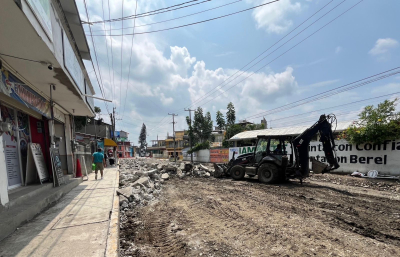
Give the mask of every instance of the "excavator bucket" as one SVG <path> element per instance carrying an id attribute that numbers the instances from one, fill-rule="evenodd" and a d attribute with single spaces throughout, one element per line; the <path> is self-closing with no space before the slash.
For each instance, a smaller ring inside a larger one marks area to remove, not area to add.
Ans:
<path id="1" fill-rule="evenodd" d="M 224 176 L 225 175 L 227 175 L 227 171 L 228 169 L 226 165 L 224 164 L 220 164 L 214 163 L 214 177 L 216 178 L 220 178 Z"/>
<path id="2" fill-rule="evenodd" d="M 314 158 L 311 158 L 312 166 L 312 170 L 314 174 L 319 174 L 329 172 L 329 168 L 328 165 L 319 161 Z"/>

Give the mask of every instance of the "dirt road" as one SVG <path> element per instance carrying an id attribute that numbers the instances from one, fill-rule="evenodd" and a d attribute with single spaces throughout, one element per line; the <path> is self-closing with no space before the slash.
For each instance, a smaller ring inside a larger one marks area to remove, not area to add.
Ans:
<path id="1" fill-rule="evenodd" d="M 182 180 L 175 178 L 166 182 L 161 197 L 149 205 L 131 212 L 128 219 L 122 221 L 121 238 L 122 256 L 400 256 L 400 201 L 398 192 L 382 192 L 370 189 L 344 185 L 337 185 L 329 182 L 309 181 L 302 186 L 295 182 L 278 185 L 261 184 L 256 180 L 234 181 L 227 179 L 186 178 Z"/>

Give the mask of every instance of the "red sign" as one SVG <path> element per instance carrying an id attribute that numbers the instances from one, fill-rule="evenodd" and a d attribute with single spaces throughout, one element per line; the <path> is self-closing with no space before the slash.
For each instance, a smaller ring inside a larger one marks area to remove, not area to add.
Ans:
<path id="1" fill-rule="evenodd" d="M 227 148 L 225 149 L 210 149 L 210 161 L 213 163 L 227 163 L 229 160 L 229 149 Z"/>

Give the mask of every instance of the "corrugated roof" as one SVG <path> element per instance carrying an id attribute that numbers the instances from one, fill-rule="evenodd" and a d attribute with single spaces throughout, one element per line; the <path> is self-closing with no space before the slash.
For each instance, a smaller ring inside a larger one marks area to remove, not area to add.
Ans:
<path id="1" fill-rule="evenodd" d="M 304 131 L 311 126 L 313 125 L 311 124 L 312 125 L 302 126 L 286 127 L 271 129 L 255 130 L 242 132 L 237 134 L 229 139 L 229 141 L 236 141 L 245 140 L 256 139 L 258 135 L 272 136 L 287 135 L 299 135 Z M 340 132 L 345 130 L 346 129 L 355 122 L 353 121 L 348 121 L 344 122 L 338 122 L 337 124 L 336 131 Z"/>

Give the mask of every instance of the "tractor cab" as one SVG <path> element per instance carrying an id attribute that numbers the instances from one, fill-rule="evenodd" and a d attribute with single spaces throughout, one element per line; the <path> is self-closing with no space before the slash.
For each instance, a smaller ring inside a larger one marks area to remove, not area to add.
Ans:
<path id="1" fill-rule="evenodd" d="M 293 159 L 291 137 L 285 136 L 258 136 L 257 144 L 254 152 L 253 163 L 255 166 L 259 166 L 264 162 L 273 160 L 282 161 L 282 157 L 285 156 L 290 155 L 291 162 Z M 239 159 L 242 156 L 238 156 Z"/>
<path id="2" fill-rule="evenodd" d="M 293 163 L 293 157 L 292 150 L 291 137 L 285 136 L 258 136 L 257 141 L 256 147 L 253 153 L 244 154 L 239 156 L 235 159 L 231 159 L 229 166 L 232 167 L 230 174 L 234 179 L 239 179 L 243 178 L 245 174 L 251 177 L 256 175 L 260 175 L 259 169 L 262 165 L 269 164 L 268 166 L 274 165 L 274 166 L 279 167 L 279 173 L 285 173 L 284 168 L 285 170 L 288 163 L 288 154 L 290 157 L 290 162 Z"/>

